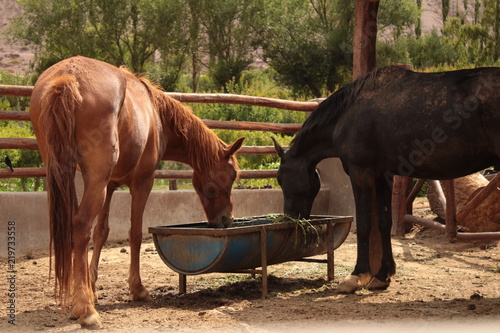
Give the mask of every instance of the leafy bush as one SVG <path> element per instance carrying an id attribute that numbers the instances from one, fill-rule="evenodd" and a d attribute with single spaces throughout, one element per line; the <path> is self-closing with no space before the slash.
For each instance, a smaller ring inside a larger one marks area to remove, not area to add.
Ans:
<path id="1" fill-rule="evenodd" d="M 306 113 L 302 112 L 283 110 L 273 108 L 242 105 L 212 104 L 198 104 L 193 106 L 194 113 L 201 118 L 217 120 L 283 123 L 303 123 L 306 118 Z M 239 85 L 233 80 L 227 85 L 228 93 L 256 96 L 262 96 L 290 100 L 294 99 L 291 91 L 279 85 L 275 80 L 276 73 L 271 69 L 263 70 L 251 70 L 243 72 Z M 254 131 L 215 130 L 218 136 L 229 145 L 240 137 L 245 137 L 244 146 L 267 146 L 272 145 L 271 135 L 275 137 L 280 144 L 289 145 L 294 133 L 285 134 Z M 238 155 L 238 159 L 241 169 L 248 170 L 276 169 L 279 165 L 279 158 L 275 155 Z M 277 186 L 276 179 L 264 179 L 262 180 L 240 180 L 241 185 L 255 187 L 270 185 Z"/>
<path id="2" fill-rule="evenodd" d="M 459 55 L 455 47 L 446 37 L 439 35 L 436 30 L 433 30 L 431 34 L 422 36 L 418 38 L 412 38 L 408 40 L 408 48 L 412 64 L 418 68 L 422 68 L 434 66 L 441 64 L 451 64 L 456 63 L 459 59 Z"/>
<path id="3" fill-rule="evenodd" d="M 42 163 L 40 155 L 38 151 L 15 149 L 4 149 L 0 151 L 0 167 L 7 167 L 4 159 L 8 156 L 15 168 L 18 167 L 40 167 Z M 23 121 L 0 121 L 0 138 L 34 138 L 31 122 Z M 40 178 L 10 178 L 6 179 L 2 179 L 0 183 L 0 191 L 36 191 L 42 188 L 42 182 Z M 29 97 L 0 96 L 0 110 L 29 110 Z M 11 85 L 31 85 L 31 79 L 27 76 L 15 75 L 0 71 L 0 84 Z"/>
<path id="4" fill-rule="evenodd" d="M 30 97 L 3 96 L 0 96 L 0 110 L 20 110 L 25 111 L 29 110 Z M 27 86 L 32 85 L 32 81 L 31 77 L 27 76 L 19 75 L 14 75 L 6 72 L 0 71 L 0 84 L 5 85 L 12 85 Z"/>
<path id="5" fill-rule="evenodd" d="M 38 151 L 15 149 L 3 149 L 0 154 L 0 160 L 3 168 L 8 166 L 5 163 L 5 158 L 8 156 L 12 163 L 15 169 L 17 167 L 40 167 L 42 164 L 42 160 Z M 27 122 L 0 121 L 0 138 L 34 138 L 34 137 L 31 127 L 31 123 Z M 10 178 L 6 179 L 3 179 L 0 184 L 0 191 L 36 191 L 41 189 L 42 185 L 40 178 Z"/>

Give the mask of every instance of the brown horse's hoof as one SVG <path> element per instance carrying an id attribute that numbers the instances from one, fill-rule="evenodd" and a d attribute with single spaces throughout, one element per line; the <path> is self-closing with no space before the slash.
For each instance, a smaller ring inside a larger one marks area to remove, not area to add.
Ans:
<path id="1" fill-rule="evenodd" d="M 389 287 L 390 283 L 390 279 L 389 279 L 385 282 L 382 281 L 375 277 L 376 278 L 373 278 L 367 286 L 367 289 L 372 291 L 375 290 L 385 290 Z"/>
<path id="2" fill-rule="evenodd" d="M 345 280 L 341 282 L 337 288 L 337 292 L 343 294 L 352 294 L 359 289 L 359 277 L 354 275 L 350 275 L 350 276 L 345 279 Z"/>
<path id="3" fill-rule="evenodd" d="M 81 316 L 78 320 L 78 322 L 81 326 L 82 328 L 89 329 L 100 329 L 103 327 L 99 316 L 97 312 L 94 312 L 89 315 L 85 314 Z"/>
<path id="4" fill-rule="evenodd" d="M 147 289 L 142 286 L 141 286 L 140 290 L 132 292 L 132 297 L 134 301 L 140 301 L 145 300 L 149 297 L 149 293 Z"/>

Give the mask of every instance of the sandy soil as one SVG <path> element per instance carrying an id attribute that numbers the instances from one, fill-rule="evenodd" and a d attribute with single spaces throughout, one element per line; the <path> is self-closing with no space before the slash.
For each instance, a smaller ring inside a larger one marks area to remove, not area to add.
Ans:
<path id="1" fill-rule="evenodd" d="M 352 270 L 356 254 L 355 234 L 351 234 L 342 246 L 335 251 L 335 281 L 326 282 L 326 263 L 291 262 L 270 266 L 270 296 L 262 299 L 260 280 L 244 274 L 208 274 L 188 277 L 188 294 L 178 295 L 178 276 L 160 261 L 151 240 L 146 240 L 141 249 L 143 282 L 152 294 L 148 301 L 134 302 L 130 300 L 127 285 L 129 250 L 127 244 L 113 244 L 103 251 L 99 282 L 100 297 L 98 307 L 106 332 L 143 330 L 173 332 L 192 332 L 202 330 L 210 332 L 309 332 L 313 327 L 317 333 L 341 328 L 343 332 L 356 331 L 361 327 L 384 331 L 434 332 L 480 329 L 484 332 L 497 332 L 500 324 L 500 250 L 496 243 L 450 243 L 445 235 L 435 231 L 416 228 L 407 236 L 392 239 L 398 271 L 389 290 L 380 292 L 359 291 L 352 295 L 337 294 L 335 287 Z M 17 258 L 16 299 L 17 312 L 15 326 L 9 324 L 6 314 L 6 278 L 7 264 L 4 260 L 1 265 L 2 307 L 0 314 L 0 331 L 34 331 L 65 332 L 79 329 L 79 325 L 62 313 L 55 301 L 52 282 L 48 282 L 49 259 L 46 254 L 31 258 Z"/>

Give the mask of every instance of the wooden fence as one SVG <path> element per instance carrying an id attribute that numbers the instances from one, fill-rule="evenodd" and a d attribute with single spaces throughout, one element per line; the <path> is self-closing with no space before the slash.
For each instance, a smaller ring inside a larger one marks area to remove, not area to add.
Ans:
<path id="1" fill-rule="evenodd" d="M 287 100 L 243 95 L 223 94 L 166 93 L 167 95 L 184 103 L 215 103 L 260 106 L 296 111 L 312 111 L 318 106 L 322 99 L 305 102 L 291 101 Z M 245 130 L 263 131 L 285 133 L 296 133 L 300 128 L 302 124 L 292 124 L 257 122 L 202 120 L 210 129 Z M 0 149 L 15 149 L 38 150 L 36 139 L 22 138 L 0 138 Z M 46 175 L 44 168 L 15 168 L 13 173 L 7 168 L 2 168 L 0 172 L 0 178 L 41 177 Z M 0 96 L 14 96 L 27 97 L 31 96 L 33 86 L 26 86 L 0 85 Z M 165 179 L 190 179 L 192 175 L 192 170 L 157 170 L 154 178 Z M 247 179 L 272 178 L 276 177 L 277 170 L 241 170 L 240 179 Z M 274 146 L 243 146 L 238 155 L 254 155 L 275 154 Z M 23 121 L 30 121 L 29 113 L 24 111 L 6 111 L 0 110 L 0 120 Z"/>

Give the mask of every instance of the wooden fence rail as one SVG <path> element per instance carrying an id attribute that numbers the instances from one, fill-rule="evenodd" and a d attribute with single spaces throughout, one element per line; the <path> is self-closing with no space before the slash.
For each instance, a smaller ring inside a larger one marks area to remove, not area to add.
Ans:
<path id="1" fill-rule="evenodd" d="M 45 168 L 27 167 L 25 168 L 14 168 L 14 173 L 8 168 L 0 168 L 0 179 L 7 178 L 39 177 L 46 177 L 46 172 Z M 155 179 L 191 179 L 193 172 L 192 170 L 155 170 Z M 241 170 L 239 176 L 240 179 L 254 179 L 275 178 L 277 170 L 272 169 L 270 170 Z"/>
<path id="2" fill-rule="evenodd" d="M 286 133 L 296 133 L 300 128 L 302 124 L 273 123 L 261 122 L 235 121 L 221 121 L 203 119 L 202 121 L 211 129 L 245 130 L 253 130 Z M 30 121 L 29 113 L 24 111 L 10 111 L 0 110 L 0 120 L 26 121 Z"/>
<path id="3" fill-rule="evenodd" d="M 268 107 L 296 111 L 313 111 L 323 99 L 318 99 L 306 102 L 301 102 L 270 98 L 243 95 L 223 94 L 167 93 L 167 95 L 184 103 L 214 103 L 247 105 Z M 292 124 L 242 121 L 221 121 L 204 119 L 202 120 L 210 129 L 247 130 L 264 131 L 282 133 L 296 133 L 303 124 Z M 0 149 L 15 149 L 38 150 L 36 139 L 24 138 L 0 138 Z M 44 177 L 46 171 L 42 168 L 16 168 L 13 173 L 8 168 L 0 169 L 0 178 L 37 177 Z M 0 85 L 0 95 L 31 97 L 33 86 L 25 86 Z M 154 178 L 167 179 L 190 179 L 192 175 L 192 170 L 157 170 Z M 251 179 L 272 178 L 276 177 L 277 170 L 241 170 L 240 179 Z M 237 153 L 241 155 L 254 155 L 275 154 L 274 146 L 245 146 Z M 24 111 L 10 111 L 0 110 L 0 120 L 23 121 L 30 121 L 29 113 Z"/>
<path id="4" fill-rule="evenodd" d="M 184 103 L 206 103 L 229 104 L 237 104 L 244 105 L 261 106 L 296 111 L 313 111 L 323 99 L 317 99 L 306 102 L 292 101 L 280 99 L 261 97 L 232 94 L 209 94 L 187 93 L 178 93 L 166 92 L 167 95 Z M 33 86 L 22 86 L 0 85 L 0 95 L 21 96 L 27 97 L 31 96 Z"/>
<path id="5" fill-rule="evenodd" d="M 0 149 L 13 149 L 34 150 L 38 150 L 38 145 L 36 139 L 24 138 L 0 138 Z M 243 146 L 236 154 L 243 155 L 267 155 L 276 154 L 274 146 Z M 286 149 L 289 147 L 283 147 Z"/>

